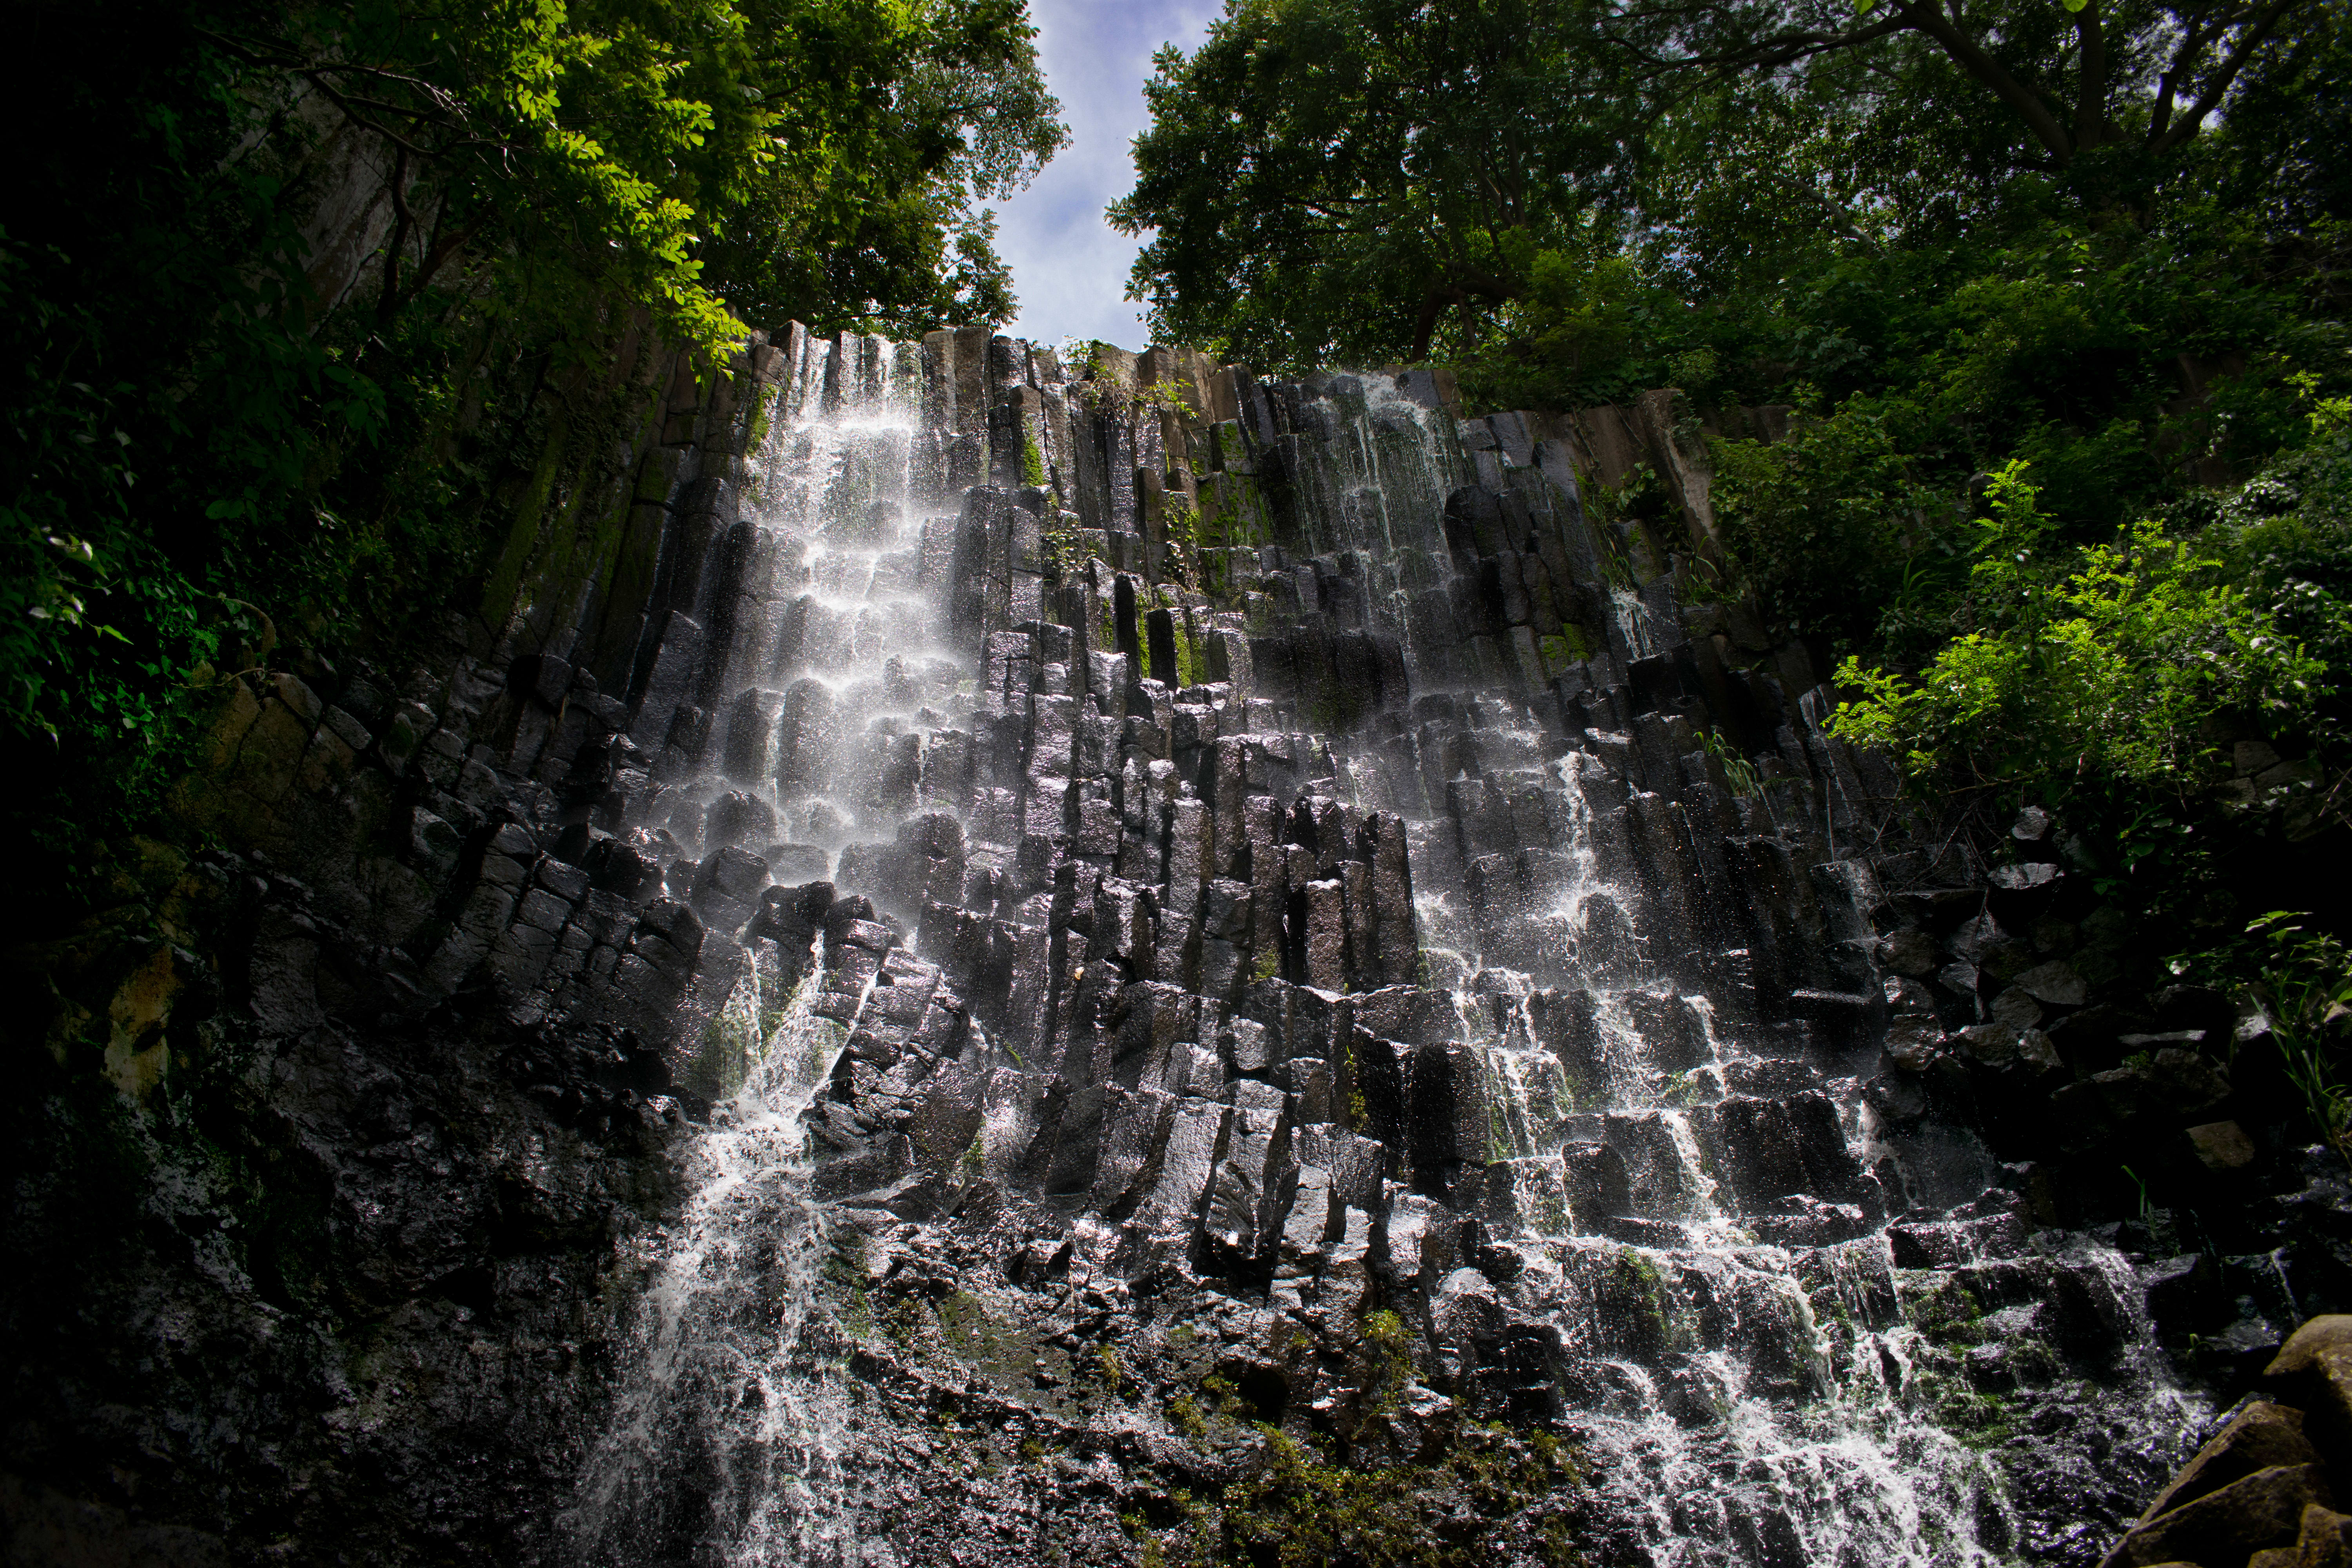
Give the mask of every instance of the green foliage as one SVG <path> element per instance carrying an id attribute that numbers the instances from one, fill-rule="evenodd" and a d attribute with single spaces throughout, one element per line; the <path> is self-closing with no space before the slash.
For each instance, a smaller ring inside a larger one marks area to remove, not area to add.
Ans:
<path id="1" fill-rule="evenodd" d="M 1196 505 L 1172 495 L 1168 499 L 1163 525 L 1169 577 L 1188 588 L 1198 584 L 1200 515 Z M 1191 685 L 1197 679 L 1196 653 L 1180 609 L 1174 629 L 1183 684 Z"/>
<path id="2" fill-rule="evenodd" d="M 1087 554 L 1079 531 L 1057 523 L 1041 531 L 1041 549 L 1043 571 L 1049 581 L 1062 583 L 1074 581 L 1082 574 Z"/>
<path id="3" fill-rule="evenodd" d="M 1382 1417 L 1394 1412 L 1413 1378 L 1411 1334 L 1399 1314 L 1383 1308 L 1367 1314 L 1361 1323 L 1367 1370 L 1364 1391 L 1366 1414 Z"/>
<path id="4" fill-rule="evenodd" d="M 1061 142 L 1021 5 L 1003 0 L 653 0 L 653 4 L 306 8 L 265 0 L 175 0 L 134 10 L 106 2 L 44 18 L 48 66 L 10 98 L 21 147 L 0 253 L 0 736 L 13 775 L 53 780 L 53 794 L 17 805 L 58 857 L 110 813 L 143 812 L 179 766 L 215 674 L 266 666 L 303 670 L 373 639 L 395 647 L 466 600 L 509 532 L 565 521 L 646 416 L 646 376 L 661 344 L 698 344 L 707 368 L 751 321 L 908 330 L 1011 311 L 977 199 L 1011 189 Z"/>
<path id="5" fill-rule="evenodd" d="M 1197 507 L 1189 501 L 1171 500 L 1166 520 L 1166 536 L 1171 548 L 1189 552 L 1198 547 L 1200 531 L 1200 514 Z"/>
<path id="6" fill-rule="evenodd" d="M 1146 89 L 1154 121 L 1137 143 L 1138 184 L 1110 213 L 1124 232 L 1157 231 L 1136 262 L 1132 292 L 1150 301 L 1155 336 L 1215 349 L 1268 370 L 1418 357 L 1441 317 L 1517 295 L 1546 237 L 1570 231 L 1591 201 L 1586 175 L 1615 162 L 1614 102 L 1584 91 L 1603 57 L 1585 50 L 1575 11 L 1518 0 L 1478 5 L 1449 0 L 1419 10 L 1354 0 L 1294 5 L 1232 4 L 1193 56 L 1164 49 Z"/>
<path id="7" fill-rule="evenodd" d="M 1878 641 L 1902 642 L 1933 615 L 1927 605 L 1958 553 L 1944 521 L 1950 503 L 1917 480 L 1884 414 L 1868 400 L 1856 396 L 1825 418 L 1799 417 L 1788 439 L 1776 443 L 1719 439 L 1712 443 L 1717 478 L 1714 495 L 1727 545 L 1748 575 L 1748 584 L 1795 633 L 1821 637 L 1841 649 L 1855 649 Z"/>
<path id="8" fill-rule="evenodd" d="M 2267 34 L 2240 36 L 2212 0 L 2084 12 L 2014 0 L 1948 15 L 1899 6 L 1867 21 L 1769 0 L 1556 7 L 1443 4 L 1402 10 L 1351 0 L 1268 5 L 1234 1 L 1197 52 L 1159 56 L 1135 188 L 1112 215 L 1131 232 L 1156 231 L 1133 276 L 1162 336 L 1216 347 L 1269 367 L 1445 356 L 1462 366 L 1471 396 L 1507 405 L 1591 403 L 1670 382 L 1711 400 L 1740 382 L 1748 398 L 1808 379 L 1840 397 L 1865 382 L 1903 382 L 1948 330 L 1922 315 L 1976 279 L 1983 313 L 2039 321 L 1975 345 L 2031 380 L 2067 380 L 2090 403 L 2174 378 L 2174 354 L 2252 347 L 2245 311 L 2182 320 L 2164 297 L 2232 296 L 2241 305 L 2284 293 L 2262 224 L 2293 229 L 2347 214 L 2347 183 L 2324 149 L 2348 123 L 2341 7 L 2288 0 Z M 2153 296 L 2116 315 L 2113 260 L 2142 237 L 2156 238 L 2161 276 L 2120 277 Z M 2083 251 L 2059 269 L 1998 268 L 1986 253 L 2023 238 L 2032 249 Z M 2070 431 L 2095 430 L 2078 406 L 2053 411 Z M 2139 62 L 2165 58 L 2161 83 Z"/>
<path id="9" fill-rule="evenodd" d="M 2316 439 L 2270 466 L 2221 505 L 2213 532 L 2220 549 L 2251 596 L 2264 605 L 2279 638 L 2298 647 L 2324 672 L 2295 715 L 2296 724 L 2324 755 L 2340 761 L 2352 744 L 2352 690 L 2347 690 L 2345 671 L 2352 671 L 2352 437 L 2330 423 L 2334 416 L 2324 400 L 2312 418 Z M 2342 800 L 2332 794 L 2326 810 L 2341 820 Z"/>
<path id="10" fill-rule="evenodd" d="M 2343 1079 L 2338 1047 L 2352 1030 L 2352 952 L 2337 936 L 2304 926 L 2307 916 L 2275 910 L 2254 921 L 2247 929 L 2266 948 L 2258 989 L 2270 1012 L 2271 1032 L 2313 1127 L 2348 1163 L 2352 1163 L 2352 1086 Z"/>
<path id="11" fill-rule="evenodd" d="M 1174 378 L 1163 378 L 1139 388 L 1135 395 L 1136 405 L 1155 412 L 1194 411 L 1198 399 L 1197 395 L 1190 382 Z"/>
<path id="12" fill-rule="evenodd" d="M 1041 451 L 1034 437 L 1024 431 L 1022 453 L 1022 466 L 1024 483 L 1030 486 L 1042 488 L 1047 482 L 1047 475 Z"/>
<path id="13" fill-rule="evenodd" d="M 1952 769 L 1973 784 L 2023 788 L 2055 801 L 2091 783 L 2149 787 L 2185 786 L 2213 749 L 2203 721 L 2225 705 L 2269 714 L 2285 723 L 2310 710 L 2326 673 L 2298 647 L 2279 637 L 2266 612 L 2222 574 L 2222 562 L 2150 521 L 2120 531 L 2114 542 L 2066 551 L 2054 545 L 2055 523 L 2040 511 L 2021 462 L 2004 467 L 1987 493 L 1993 516 L 1980 522 L 1963 616 L 1973 627 L 1941 648 L 1916 679 L 1848 658 L 1838 679 L 1865 693 L 1861 700 L 1841 704 L 1831 727 L 1843 740 L 1887 746 L 1916 774 Z"/>
<path id="14" fill-rule="evenodd" d="M 1765 783 L 1754 763 L 1748 759 L 1741 756 L 1712 730 L 1701 732 L 1702 748 L 1723 767 L 1726 779 L 1736 797 L 1746 798 L 1762 795 Z"/>

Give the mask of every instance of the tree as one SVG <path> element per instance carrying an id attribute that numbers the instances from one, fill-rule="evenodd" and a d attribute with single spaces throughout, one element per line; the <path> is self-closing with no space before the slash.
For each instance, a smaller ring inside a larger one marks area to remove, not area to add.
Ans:
<path id="1" fill-rule="evenodd" d="M 1612 116 L 1613 98 L 1593 90 L 1591 37 L 1573 8 L 1526 0 L 1325 0 L 1286 5 L 1235 0 L 1193 56 L 1165 49 L 1146 89 L 1154 121 L 1137 143 L 1138 184 L 1109 214 L 1122 232 L 1159 231 L 1136 262 L 1131 294 L 1150 300 L 1160 335 L 1215 345 L 1269 367 L 1424 355 L 1447 315 L 1474 335 L 1482 313 L 1524 292 L 1537 255 L 1620 209 L 1631 124 Z"/>
<path id="2" fill-rule="evenodd" d="M 1544 330 L 1512 316 L 1574 313 L 1595 285 L 1579 281 L 1612 254 L 1629 257 L 1664 292 L 1631 308 L 1652 338 L 1683 331 L 1669 320 L 1700 302 L 1790 284 L 1857 253 L 1998 241 L 2038 222 L 2150 225 L 2213 158 L 2190 154 L 2242 108 L 2280 143 L 2295 136 L 2294 105 L 2322 94 L 2342 47 L 2339 5 L 2304 0 L 1608 0 L 1540 7 L 1505 0 L 1234 0 L 1198 51 L 1162 53 L 1148 91 L 1154 121 L 1137 144 L 1138 182 L 1110 215 L 1128 232 L 1155 231 L 1131 278 L 1160 332 L 1277 364 L 1424 357 L 1436 346 L 1457 363 L 1529 347 Z M 2306 185 L 2333 190 L 2325 158 L 2299 161 Z"/>
<path id="3" fill-rule="evenodd" d="M 1597 23 L 1601 35 L 1656 79 L 1693 73 L 1771 73 L 1912 37 L 1924 41 L 2014 116 L 2032 142 L 2016 159 L 2021 167 L 2063 171 L 2097 150 L 2129 143 L 2158 158 L 2195 137 L 2294 12 L 2315 0 L 2218 0 L 2179 4 L 2128 0 L 2058 0 L 2062 9 L 2040 0 L 1668 0 L 1604 11 Z"/>
<path id="4" fill-rule="evenodd" d="M 316 654 L 428 618 L 463 586 L 555 426 L 593 403 L 624 346 L 653 334 L 721 353 L 752 324 L 909 331 L 1013 309 L 984 201 L 1021 184 L 1065 141 L 1020 0 L 94 0 L 29 12 L 23 41 L 46 62 L 5 100 L 17 158 L 0 210 L 0 738 L 12 775 L 53 781 L 47 824 L 66 847 L 77 824 L 165 774 L 197 704 L 189 673 L 205 660 Z"/>

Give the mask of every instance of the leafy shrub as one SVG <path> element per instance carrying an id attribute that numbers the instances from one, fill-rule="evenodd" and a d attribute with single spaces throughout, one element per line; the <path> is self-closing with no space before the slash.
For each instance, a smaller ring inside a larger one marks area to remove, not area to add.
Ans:
<path id="1" fill-rule="evenodd" d="M 1994 515 L 1979 524 L 1964 614 L 1974 626 L 1939 650 L 1916 679 L 1847 658 L 1837 678 L 1865 695 L 1839 708 L 1831 728 L 1845 741 L 1888 746 L 1915 774 L 1951 770 L 1970 784 L 2025 788 L 2053 800 L 2090 779 L 2193 788 L 2198 765 L 2214 751 L 2204 722 L 2225 707 L 2258 711 L 2287 726 L 2308 710 L 2326 672 L 2280 633 L 2264 605 L 2224 575 L 2224 562 L 2190 540 L 2168 538 L 2159 523 L 2146 521 L 2119 531 L 2114 541 L 2068 552 L 2053 546 L 2054 522 L 2040 511 L 2020 461 L 1996 474 L 1988 497 Z"/>
<path id="2" fill-rule="evenodd" d="M 1933 620 L 1927 606 L 1954 557 L 1947 523 L 1952 502 L 1918 481 L 1883 412 L 1868 399 L 1853 398 L 1826 418 L 1801 418 L 1786 441 L 1717 440 L 1715 500 L 1727 545 L 1763 603 L 1798 634 L 1822 637 L 1843 651 L 1867 646 L 1885 629 L 1900 638 Z"/>

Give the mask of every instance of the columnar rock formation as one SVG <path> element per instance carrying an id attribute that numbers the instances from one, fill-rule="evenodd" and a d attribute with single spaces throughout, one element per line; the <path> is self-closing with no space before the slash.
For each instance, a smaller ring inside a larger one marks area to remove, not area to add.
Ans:
<path id="1" fill-rule="evenodd" d="M 57 1061 L 111 1019 L 93 1075 L 163 1121 L 212 1093 L 244 1108 L 226 1158 L 156 1133 L 157 1205 L 186 1225 L 244 1201 L 223 1170 L 306 1161 L 316 1226 L 104 1298 L 211 1321 L 221 1372 L 285 1385 L 262 1501 L 174 1504 L 205 1541 L 344 1540 L 319 1500 L 352 1500 L 389 1562 L 430 1550 L 624 1563 L 1136 1560 L 1269 1538 L 1286 1499 L 1352 1496 L 1313 1453 L 1393 1479 L 1416 1531 L 1517 1561 L 1826 1563 L 2095 1561 L 2183 1452 L 2198 1421 L 2152 1336 L 2221 1325 L 2191 1247 L 2141 1230 L 2070 1231 L 2081 1211 L 2017 1143 L 2189 1125 L 2219 1148 L 2231 1086 L 2198 1045 L 2233 1025 L 2189 993 L 2144 1021 L 2084 1006 L 2098 942 L 2048 916 L 2065 873 L 2047 823 L 2021 821 L 2004 865 L 1940 837 L 1878 760 L 1824 733 L 1831 696 L 1700 564 L 1717 556 L 1703 451 L 1661 393 L 1630 415 L 1457 416 L 1437 375 L 1328 374 L 1273 384 L 1184 353 L 1095 351 L 1086 365 L 974 330 L 900 344 L 793 330 L 709 377 L 680 360 L 648 384 L 643 460 L 602 506 L 528 500 L 475 626 L 415 669 L 229 685 L 214 758 L 176 803 L 224 847 L 125 868 L 129 917 L 54 956 Z M 85 1388 L 52 1370 L 33 1428 L 67 1454 L 157 1339 L 138 1329 Z M 1640 458 L 1665 504 L 1628 509 L 1607 485 Z M 170 1357 L 176 1410 L 212 1408 L 205 1371 Z M 507 1471 L 427 1480 L 436 1457 L 490 1451 Z M 177 1473 L 232 1474 L 236 1462 L 186 1438 Z M 72 1513 L 62 1460 L 24 1508 Z M 2158 1314 L 2119 1247 L 2160 1255 Z M 86 1529 L 136 1532 L 139 1507 L 118 1498 Z M 287 1321 L 311 1326 L 301 1356 L 258 1350 Z"/>

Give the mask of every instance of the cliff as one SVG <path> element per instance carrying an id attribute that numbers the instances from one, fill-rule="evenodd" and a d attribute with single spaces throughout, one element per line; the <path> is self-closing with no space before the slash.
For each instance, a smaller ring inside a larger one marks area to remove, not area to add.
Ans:
<path id="1" fill-rule="evenodd" d="M 630 427 L 580 465 L 556 433 L 472 616 L 402 658 L 224 679 L 209 762 L 177 792 L 171 833 L 111 847 L 116 901 L 11 959 L 28 996 L 14 1114 L 7 1517 L 35 1559 L 701 1562 L 1376 1561 L 2093 1562 L 2300 1319 L 2346 1303 L 2339 1163 L 2289 1139 L 2257 1018 L 2207 993 L 2126 994 L 2120 918 L 2071 871 L 2064 826 L 2029 814 L 2000 843 L 1970 844 L 1822 727 L 1835 697 L 1717 580 L 1704 445 L 1664 392 L 1629 410 L 1463 420 L 1430 372 L 1264 381 L 1185 353 L 1096 351 L 1086 365 L 975 329 L 900 344 L 789 331 L 718 372 L 646 346 Z"/>

